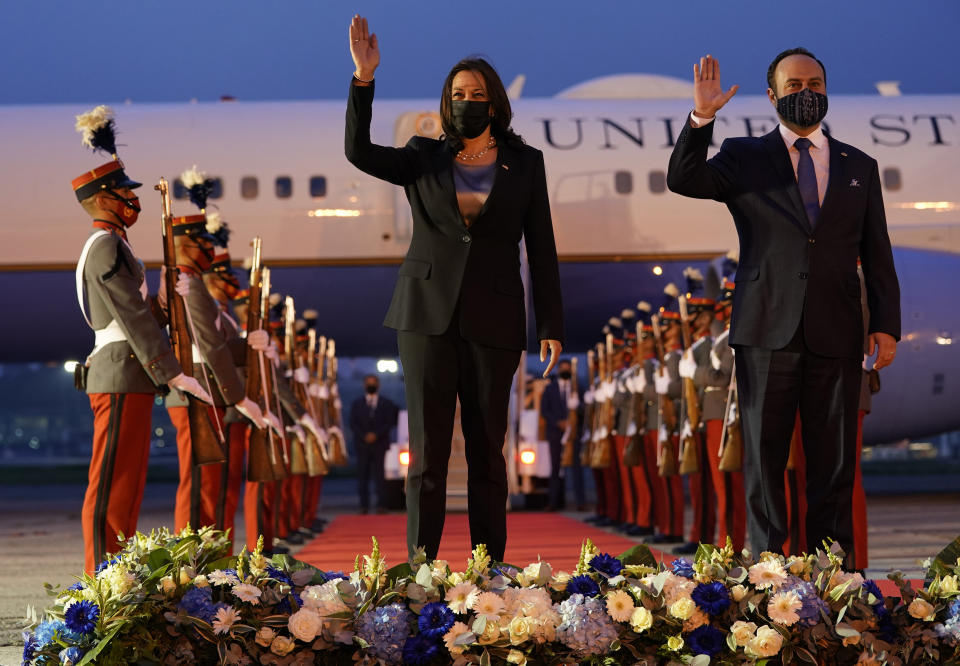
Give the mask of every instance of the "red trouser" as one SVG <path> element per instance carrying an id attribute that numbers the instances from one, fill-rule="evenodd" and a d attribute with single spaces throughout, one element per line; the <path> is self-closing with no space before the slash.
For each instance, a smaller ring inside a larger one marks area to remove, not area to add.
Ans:
<path id="1" fill-rule="evenodd" d="M 244 468 L 247 438 L 250 425 L 247 421 L 240 421 L 229 424 L 228 429 L 227 463 L 221 467 L 221 473 L 219 481 L 218 504 L 223 503 L 222 522 L 217 523 L 225 530 L 230 530 L 231 542 L 234 535 L 235 518 L 240 499 L 240 492 L 244 479 Z"/>
<path id="2" fill-rule="evenodd" d="M 605 476 L 602 469 L 595 468 L 591 468 L 596 492 L 596 514 L 602 516 L 607 515 L 606 502 L 607 494 L 605 488 Z"/>
<path id="3" fill-rule="evenodd" d="M 861 457 L 863 442 L 863 423 L 866 412 L 861 409 L 858 413 L 858 423 L 856 468 L 852 502 L 854 537 L 854 567 L 862 570 L 867 568 L 868 561 L 867 509 L 865 491 L 863 485 L 861 465 Z"/>
<path id="4" fill-rule="evenodd" d="M 710 468 L 717 499 L 717 523 L 718 531 L 716 545 L 723 547 L 726 543 L 727 536 L 731 538 L 735 552 L 740 552 L 745 546 L 746 520 L 745 493 L 742 472 L 723 472 L 719 470 L 719 461 L 720 445 L 723 429 L 723 419 L 706 420 L 706 437 Z"/>
<path id="5" fill-rule="evenodd" d="M 302 520 L 304 501 L 304 489 L 306 485 L 306 475 L 300 474 L 289 476 L 284 485 L 284 514 L 281 518 L 285 523 L 288 529 L 288 533 L 296 531 L 302 524 Z"/>
<path id="6" fill-rule="evenodd" d="M 276 491 L 276 484 L 272 482 L 254 482 L 246 481 L 245 485 L 244 504 L 244 514 L 246 533 L 246 545 L 248 551 L 254 551 L 258 538 L 263 536 L 263 548 L 271 551 L 275 535 L 273 521 L 273 515 Z"/>
<path id="7" fill-rule="evenodd" d="M 316 518 L 319 507 L 323 482 L 323 476 L 316 476 L 308 478 L 306 486 L 306 500 L 304 504 L 302 522 L 305 527 L 310 528 Z"/>
<path id="8" fill-rule="evenodd" d="M 605 504 L 606 511 L 604 515 L 617 523 L 623 522 L 622 487 L 617 459 L 616 447 L 611 437 L 605 444 L 610 447 L 610 463 L 607 467 L 602 469 L 604 481 L 604 490 L 606 495 Z"/>
<path id="9" fill-rule="evenodd" d="M 186 406 L 168 407 L 169 417 L 177 432 L 177 440 L 179 467 L 179 485 L 176 493 L 174 523 L 175 532 L 180 532 L 188 523 L 195 529 L 204 526 L 222 527 L 225 502 L 221 501 L 221 481 L 225 464 L 194 465 L 190 435 L 188 410 Z M 208 407 L 213 422 L 215 411 L 222 425 L 224 409 Z"/>
<path id="10" fill-rule="evenodd" d="M 682 479 L 678 474 L 668 477 L 660 476 L 657 464 L 658 442 L 658 433 L 656 429 L 652 429 L 645 432 L 646 458 L 648 473 L 653 483 L 653 501 L 657 527 L 661 534 L 680 537 L 683 533 L 684 515 L 684 501 Z M 676 445 L 677 437 L 674 435 L 674 452 L 677 453 Z"/>
<path id="11" fill-rule="evenodd" d="M 117 538 L 119 534 L 129 537 L 135 533 L 145 482 L 149 456 L 151 417 L 154 395 L 147 393 L 101 393 L 89 395 L 94 421 L 93 447 L 88 476 L 88 484 L 82 510 L 82 527 L 84 542 L 85 570 L 92 575 L 97 564 L 106 559 L 107 554 L 118 550 Z"/>
<path id="12" fill-rule="evenodd" d="M 715 534 L 716 512 L 717 501 L 714 487 L 708 467 L 706 446 L 702 434 L 696 431 L 693 437 L 693 443 L 698 449 L 698 458 L 700 466 L 700 471 L 687 475 L 693 511 L 693 521 L 691 526 L 688 541 L 694 543 L 713 543 Z"/>
<path id="13" fill-rule="evenodd" d="M 617 465 L 617 473 L 620 480 L 621 490 L 619 501 L 621 508 L 621 522 L 633 523 L 635 515 L 635 489 L 632 475 L 624 463 L 624 453 L 628 439 L 622 435 L 613 435 L 611 445 L 615 454 L 611 460 L 611 465 Z"/>
<path id="14" fill-rule="evenodd" d="M 806 491 L 805 458 L 802 443 L 802 432 L 799 412 L 796 417 L 794 434 L 791 444 L 791 454 L 793 458 L 794 468 L 785 470 L 785 484 L 788 532 L 783 548 L 785 555 L 798 555 L 807 551 L 806 520 L 807 510 Z"/>
<path id="15" fill-rule="evenodd" d="M 627 468 L 634 490 L 634 512 L 628 517 L 628 521 L 642 527 L 649 528 L 654 526 L 652 486 L 648 468 L 645 463 L 646 455 L 643 455 L 639 465 Z M 625 438 L 628 443 L 629 438 Z"/>

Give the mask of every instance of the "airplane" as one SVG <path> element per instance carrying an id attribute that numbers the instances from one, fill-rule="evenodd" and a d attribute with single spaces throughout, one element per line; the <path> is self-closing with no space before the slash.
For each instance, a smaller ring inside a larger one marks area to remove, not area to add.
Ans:
<path id="1" fill-rule="evenodd" d="M 322 332 L 336 338 L 343 356 L 396 356 L 395 336 L 381 324 L 413 226 L 403 190 L 360 173 L 343 155 L 344 99 L 323 101 L 126 104 L 115 106 L 119 151 L 129 174 L 146 185 L 139 191 L 143 212 L 130 233 L 132 245 L 148 265 L 151 289 L 155 291 L 161 254 L 160 201 L 151 186 L 162 176 L 174 182 L 174 215 L 194 213 L 176 176 L 194 163 L 215 179 L 214 203 L 232 229 L 231 252 L 237 265 L 253 235 L 262 236 L 264 262 L 273 269 L 273 283 L 305 306 L 320 310 Z M 658 305 L 667 282 L 682 283 L 682 270 L 690 264 L 702 269 L 738 245 L 734 225 L 722 204 L 683 198 L 667 191 L 665 175 L 670 151 L 691 107 L 691 84 L 655 75 L 627 74 L 593 79 L 550 98 L 513 100 L 514 128 L 532 145 L 544 150 L 566 315 L 568 351 L 580 353 L 599 341 L 606 319 L 644 299 Z M 960 208 L 954 176 L 960 171 L 960 96 L 831 95 L 826 130 L 878 159 L 889 228 L 902 291 L 903 335 L 896 363 L 882 372 L 883 388 L 866 423 L 866 442 L 885 442 L 960 428 L 954 382 L 960 381 L 960 314 L 948 295 L 960 272 Z M 73 270 L 90 225 L 69 187 L 72 177 L 106 160 L 83 149 L 73 127 L 73 118 L 93 105 L 0 106 L 5 142 L 0 193 L 8 220 L 0 229 L 0 304 L 7 324 L 0 333 L 0 362 L 56 361 L 85 358 L 93 338 L 76 304 Z M 371 134 L 376 143 L 402 146 L 412 134 L 439 135 L 438 100 L 376 99 Z M 775 111 L 765 96 L 738 95 L 718 114 L 715 146 L 727 137 L 764 134 L 776 126 Z M 510 86 L 515 98 L 522 81 Z"/>

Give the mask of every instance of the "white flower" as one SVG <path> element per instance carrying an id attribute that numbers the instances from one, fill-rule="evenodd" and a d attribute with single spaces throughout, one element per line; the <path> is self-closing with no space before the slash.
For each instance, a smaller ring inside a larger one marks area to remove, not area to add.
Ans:
<path id="1" fill-rule="evenodd" d="M 338 587 L 340 580 L 333 580 L 318 586 L 308 586 L 302 591 L 301 596 L 304 607 L 313 608 L 322 618 L 342 611 L 349 610 L 341 598 Z"/>
<path id="2" fill-rule="evenodd" d="M 778 589 L 787 578 L 786 572 L 781 564 L 776 561 L 768 560 L 762 561 L 750 567 L 749 572 L 749 580 L 759 590 L 770 588 Z"/>
<path id="3" fill-rule="evenodd" d="M 234 574 L 221 570 L 216 570 L 207 574 L 207 580 L 214 585 L 223 585 L 228 584 L 232 585 L 240 583 L 238 579 Z"/>
<path id="4" fill-rule="evenodd" d="M 274 639 L 270 646 L 270 651 L 279 656 L 285 656 L 295 649 L 296 645 L 294 640 L 286 636 L 278 635 Z"/>
<path id="5" fill-rule="evenodd" d="M 129 572 L 123 564 L 116 564 L 108 567 L 98 574 L 97 578 L 105 582 L 109 589 L 112 596 L 123 596 L 133 588 L 137 583 L 137 579 L 135 575 Z"/>
<path id="6" fill-rule="evenodd" d="M 606 598 L 606 609 L 608 614 L 614 620 L 618 622 L 628 622 L 632 616 L 635 609 L 633 600 L 628 593 L 622 590 L 612 590 L 607 593 Z"/>
<path id="7" fill-rule="evenodd" d="M 564 592 L 571 577 L 570 573 L 563 571 L 561 571 L 554 575 L 550 584 L 551 588 L 558 592 Z"/>
<path id="8" fill-rule="evenodd" d="M 496 620 L 491 621 L 487 621 L 484 630 L 478 640 L 481 645 L 493 643 L 500 637 L 500 629 Z"/>
<path id="9" fill-rule="evenodd" d="M 160 578 L 160 590 L 164 596 L 169 597 L 173 596 L 176 590 L 176 584 L 173 580 L 171 574 Z"/>
<path id="10" fill-rule="evenodd" d="M 193 584 L 197 587 L 204 588 L 209 587 L 209 583 L 207 577 L 204 575 L 198 575 L 192 580 Z"/>
<path id="11" fill-rule="evenodd" d="M 483 592 L 477 598 L 472 607 L 478 617 L 483 617 L 487 619 L 488 624 L 497 622 L 500 613 L 504 608 L 504 601 L 500 596 L 492 592 Z"/>
<path id="12" fill-rule="evenodd" d="M 445 596 L 445 600 L 450 610 L 457 614 L 464 614 L 472 607 L 480 593 L 478 588 L 472 583 L 467 582 L 458 584 L 448 590 Z"/>
<path id="13" fill-rule="evenodd" d="M 259 603 L 259 598 L 263 592 L 259 588 L 251 584 L 238 584 L 233 586 L 232 591 L 234 595 L 242 601 L 251 603 L 255 605 Z"/>
<path id="14" fill-rule="evenodd" d="M 267 626 L 263 626 L 257 633 L 255 638 L 255 642 L 262 647 L 269 647 L 277 635 L 273 629 Z"/>
<path id="15" fill-rule="evenodd" d="M 917 619 L 922 619 L 926 621 L 931 621 L 935 618 L 934 608 L 929 602 L 917 596 L 910 604 L 908 608 L 908 611 L 911 616 Z"/>
<path id="16" fill-rule="evenodd" d="M 758 629 L 754 638 L 745 646 L 745 651 L 749 656 L 758 657 L 771 657 L 779 653 L 783 642 L 783 636 L 775 629 L 769 626 L 763 626 Z"/>
<path id="17" fill-rule="evenodd" d="M 302 608 L 288 618 L 288 629 L 293 636 L 304 642 L 312 642 L 320 632 L 323 625 L 323 620 L 315 610 L 311 608 Z"/>
<path id="18" fill-rule="evenodd" d="M 443 640 L 446 648 L 453 656 L 460 656 L 464 651 L 466 646 L 456 645 L 456 639 L 460 636 L 469 632 L 467 625 L 462 622 L 456 621 L 451 627 L 443 636 Z"/>
<path id="19" fill-rule="evenodd" d="M 746 645 L 754 638 L 757 627 L 755 623 L 751 622 L 735 621 L 731 627 L 730 632 L 735 638 L 737 646 L 742 647 Z"/>
<path id="20" fill-rule="evenodd" d="M 739 584 L 731 588 L 731 596 L 735 602 L 739 602 L 745 597 L 747 593 L 747 588 L 744 586 Z"/>
<path id="21" fill-rule="evenodd" d="M 550 580 L 552 573 L 552 566 L 548 563 L 540 561 L 527 565 L 518 576 L 518 580 L 523 586 L 540 585 L 546 585 Z"/>
<path id="22" fill-rule="evenodd" d="M 640 633 L 650 628 L 653 622 L 653 616 L 648 609 L 642 606 L 636 607 L 631 615 L 630 620 L 631 627 L 635 632 Z"/>
<path id="23" fill-rule="evenodd" d="M 192 168 L 186 170 L 181 174 L 180 179 L 184 187 L 188 189 L 195 185 L 203 183 L 207 178 L 207 173 L 202 171 L 198 170 L 197 165 L 193 165 Z"/>
<path id="24" fill-rule="evenodd" d="M 674 617 L 683 620 L 685 620 L 691 617 L 696 609 L 696 605 L 694 601 L 688 597 L 680 598 L 669 607 L 669 613 Z"/>
<path id="25" fill-rule="evenodd" d="M 940 594 L 945 597 L 957 595 L 960 591 L 960 586 L 958 586 L 958 579 L 956 575 L 948 575 L 941 579 L 940 586 Z"/>
<path id="26" fill-rule="evenodd" d="M 508 628 L 511 644 L 518 645 L 529 640 L 530 636 L 534 629 L 533 622 L 530 618 L 523 616 L 516 616 L 510 622 Z"/>
<path id="27" fill-rule="evenodd" d="M 231 628 L 240 618 L 236 610 L 231 606 L 218 608 L 214 619 L 212 625 L 215 633 L 220 634 L 228 633 Z"/>
<path id="28" fill-rule="evenodd" d="M 791 590 L 779 592 L 772 597 L 768 603 L 767 611 L 771 619 L 776 622 L 786 626 L 790 626 L 796 623 L 799 619 L 798 611 L 802 608 L 802 601 L 797 593 Z"/>
<path id="29" fill-rule="evenodd" d="M 511 649 L 508 654 L 506 661 L 512 664 L 516 664 L 519 666 L 525 666 L 527 663 L 527 657 L 523 652 L 519 650 Z"/>

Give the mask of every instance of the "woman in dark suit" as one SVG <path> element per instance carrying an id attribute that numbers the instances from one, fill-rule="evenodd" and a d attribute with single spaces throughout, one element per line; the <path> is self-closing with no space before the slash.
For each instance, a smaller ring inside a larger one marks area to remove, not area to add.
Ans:
<path id="1" fill-rule="evenodd" d="M 376 36 L 369 33 L 367 20 L 355 15 L 350 28 L 350 47 L 355 66 L 346 115 L 345 152 L 349 161 L 365 173 L 404 187 L 413 212 L 414 229 L 384 324 L 396 330 L 405 383 L 411 450 L 407 481 L 407 542 L 410 556 L 421 545 L 432 560 L 438 553 L 445 515 L 446 481 L 456 404 L 459 395 L 468 469 L 468 508 L 472 545 L 486 544 L 492 559 L 502 560 L 505 551 L 507 480 L 503 449 L 511 383 L 527 340 L 523 285 L 520 273 L 519 242 L 525 239 L 542 362 L 550 353 L 549 374 L 562 349 L 563 329 L 558 267 L 542 153 L 528 146 L 510 128 L 512 113 L 502 82 L 489 64 L 479 59 L 461 60 L 444 82 L 440 108 L 444 137 L 438 140 L 415 136 L 401 149 L 370 143 L 374 74 L 380 58 Z"/>

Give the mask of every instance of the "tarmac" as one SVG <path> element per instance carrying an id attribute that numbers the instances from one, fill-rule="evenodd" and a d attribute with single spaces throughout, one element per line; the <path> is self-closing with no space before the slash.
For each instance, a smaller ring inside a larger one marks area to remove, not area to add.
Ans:
<path id="1" fill-rule="evenodd" d="M 53 485 L 5 485 L 0 488 L 0 577 L 0 665 L 21 664 L 22 636 L 28 606 L 41 613 L 49 599 L 44 587 L 45 582 L 63 587 L 73 583 L 83 567 L 82 537 L 80 529 L 80 512 L 85 485 L 73 483 Z M 899 569 L 910 578 L 923 578 L 923 560 L 934 556 L 960 533 L 960 493 L 902 493 L 898 494 L 868 494 L 870 568 L 866 572 L 870 578 L 884 578 L 892 569 Z M 139 529 L 145 531 L 172 523 L 175 483 L 148 483 L 141 511 Z M 325 483 L 321 514 L 327 517 L 356 512 L 355 480 L 347 478 L 329 478 Z M 237 515 L 237 543 L 245 540 L 242 515 Z M 586 518 L 584 513 L 565 512 L 571 518 Z"/>

